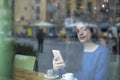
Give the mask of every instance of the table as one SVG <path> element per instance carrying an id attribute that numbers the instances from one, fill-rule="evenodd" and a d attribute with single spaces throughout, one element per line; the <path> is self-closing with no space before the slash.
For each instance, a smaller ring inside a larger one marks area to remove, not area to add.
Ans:
<path id="1" fill-rule="evenodd" d="M 55 79 L 48 79 L 44 77 L 44 73 L 32 71 L 20 69 L 14 69 L 14 73 L 13 74 L 14 80 L 61 80 L 59 78 Z"/>

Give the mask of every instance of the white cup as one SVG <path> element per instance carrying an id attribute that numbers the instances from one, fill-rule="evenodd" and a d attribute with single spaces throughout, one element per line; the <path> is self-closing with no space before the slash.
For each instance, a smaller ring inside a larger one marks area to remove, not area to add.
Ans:
<path id="1" fill-rule="evenodd" d="M 47 72 L 47 76 L 51 77 L 54 76 L 54 72 L 53 69 L 48 69 Z"/>
<path id="2" fill-rule="evenodd" d="M 73 80 L 73 73 L 66 73 L 62 75 L 62 79 L 69 80 Z"/>

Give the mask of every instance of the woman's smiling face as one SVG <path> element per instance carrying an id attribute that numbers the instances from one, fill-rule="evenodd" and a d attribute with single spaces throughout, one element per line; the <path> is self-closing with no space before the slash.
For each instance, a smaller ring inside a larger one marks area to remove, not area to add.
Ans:
<path id="1" fill-rule="evenodd" d="M 84 25 L 82 26 L 77 26 L 76 29 L 77 34 L 78 38 L 80 41 L 80 42 L 85 43 L 91 41 L 91 37 L 92 33 L 91 33 L 90 29 L 89 29 Z"/>

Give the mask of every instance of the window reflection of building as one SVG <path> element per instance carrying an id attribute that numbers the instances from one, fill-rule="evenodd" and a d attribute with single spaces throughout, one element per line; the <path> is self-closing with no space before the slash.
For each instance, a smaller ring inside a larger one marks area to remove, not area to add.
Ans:
<path id="1" fill-rule="evenodd" d="M 101 5 L 104 0 L 16 0 L 15 3 L 15 18 L 16 22 L 20 22 L 20 20 L 31 22 L 42 21 L 42 20 L 44 21 L 48 21 L 58 24 L 62 24 L 65 18 L 72 17 L 85 21 L 87 21 L 87 17 L 88 18 L 92 20 L 90 21 L 95 20 L 99 22 L 101 18 L 102 14 L 101 15 L 100 9 Z M 115 18 L 120 16 L 120 0 L 115 0 L 117 1 L 111 0 L 109 0 L 110 4 L 111 12 L 110 11 L 111 15 L 112 16 L 109 16 L 113 18 L 110 18 L 114 20 Z M 24 20 L 20 18 L 23 17 L 24 17 Z M 29 5 L 26 5 L 27 4 Z"/>
<path id="2" fill-rule="evenodd" d="M 70 9 L 71 11 L 70 7 L 71 3 L 70 5 L 70 0 L 66 0 L 66 17 L 70 17 L 70 11 L 71 13 Z"/>
<path id="3" fill-rule="evenodd" d="M 55 11 L 55 8 L 53 4 L 49 2 L 48 5 L 48 10 L 47 14 L 48 18 L 48 21 L 52 22 L 53 20 L 53 16 L 55 15 L 53 15 Z"/>
<path id="4" fill-rule="evenodd" d="M 49 1 L 48 2 L 48 11 L 47 15 L 48 17 L 48 21 L 49 21 L 58 25 L 61 25 L 62 21 L 62 14 L 61 16 L 62 12 L 62 5 L 60 4 L 62 4 L 61 0 L 51 0 Z"/>
<path id="5" fill-rule="evenodd" d="M 35 0 L 36 3 L 40 3 L 40 0 Z"/>
<path id="6" fill-rule="evenodd" d="M 40 19 L 40 0 L 35 0 L 33 3 L 35 4 L 32 4 L 32 12 L 33 12 L 31 16 L 33 21 L 39 21 Z"/>

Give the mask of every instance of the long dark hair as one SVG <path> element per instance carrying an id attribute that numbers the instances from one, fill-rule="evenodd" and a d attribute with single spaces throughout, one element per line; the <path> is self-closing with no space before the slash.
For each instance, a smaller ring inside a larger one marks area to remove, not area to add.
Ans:
<path id="1" fill-rule="evenodd" d="M 99 41 L 98 33 L 97 30 L 98 32 L 97 28 L 92 27 L 94 28 L 90 27 L 86 27 L 91 31 L 92 35 L 91 37 L 93 42 L 96 43 L 100 42 Z M 95 31 L 94 33 L 94 29 L 96 29 Z"/>

